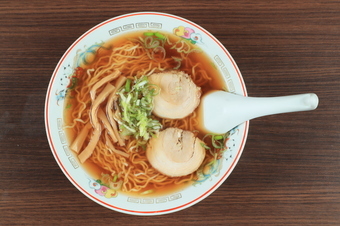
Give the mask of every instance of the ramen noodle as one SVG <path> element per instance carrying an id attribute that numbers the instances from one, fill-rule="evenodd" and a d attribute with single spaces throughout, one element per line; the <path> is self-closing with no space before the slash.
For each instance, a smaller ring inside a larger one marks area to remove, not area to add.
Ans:
<path id="1" fill-rule="evenodd" d="M 178 177 L 169 177 L 160 173 L 150 165 L 145 154 L 145 148 L 147 141 L 132 135 L 122 133 L 121 119 L 122 115 L 118 92 L 125 87 L 130 88 L 135 81 L 153 73 L 171 70 L 179 70 L 188 74 L 196 85 L 201 88 L 203 95 L 211 90 L 224 89 L 220 74 L 212 62 L 198 46 L 185 39 L 178 37 L 173 34 L 153 32 L 135 32 L 114 38 L 104 43 L 94 45 L 89 50 L 79 54 L 75 60 L 77 65 L 68 87 L 67 98 L 65 102 L 65 125 L 70 143 L 70 147 L 92 174 L 99 178 L 100 182 L 111 188 L 124 192 L 144 194 L 152 193 L 165 188 L 190 184 L 199 178 L 200 174 L 204 174 L 212 163 L 221 157 L 221 152 L 223 148 L 226 136 L 211 136 L 216 139 L 206 139 L 206 135 L 197 130 L 200 120 L 195 111 L 183 119 L 164 119 L 151 115 L 150 119 L 160 126 L 154 126 L 155 130 L 150 132 L 152 137 L 160 130 L 172 127 L 190 131 L 205 141 L 206 155 L 202 165 L 199 170 L 189 175 Z M 156 94 L 158 87 L 153 87 Z"/>

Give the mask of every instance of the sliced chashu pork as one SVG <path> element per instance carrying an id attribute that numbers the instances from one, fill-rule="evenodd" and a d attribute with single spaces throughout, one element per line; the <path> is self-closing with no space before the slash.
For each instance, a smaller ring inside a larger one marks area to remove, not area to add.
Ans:
<path id="1" fill-rule="evenodd" d="M 193 132 L 186 131 L 176 128 L 168 128 L 159 133 L 157 137 L 150 138 L 147 148 L 146 155 L 151 165 L 157 170 L 163 174 L 171 177 L 175 177 L 184 176 L 192 173 L 197 170 L 202 163 L 205 157 L 205 149 L 201 146 L 202 141 L 198 138 L 194 136 Z"/>
<path id="2" fill-rule="evenodd" d="M 200 103 L 201 89 L 195 85 L 189 75 L 183 72 L 179 71 L 166 71 L 168 72 L 155 73 L 149 76 L 149 83 L 157 85 L 160 89 L 160 93 L 154 97 L 154 106 L 153 113 L 161 118 L 176 119 L 184 118 L 193 112 Z"/>

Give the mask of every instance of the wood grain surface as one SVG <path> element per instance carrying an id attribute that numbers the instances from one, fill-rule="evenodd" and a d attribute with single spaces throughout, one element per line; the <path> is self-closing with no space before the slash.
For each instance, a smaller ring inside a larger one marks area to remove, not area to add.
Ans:
<path id="1" fill-rule="evenodd" d="M 221 1 L 217 0 L 201 1 L 174 0 L 168 1 L 149 0 L 144 2 L 124 0 L 118 1 L 94 1 L 1 0 L 0 6 L 0 225 L 168 225 L 287 225 L 340 225 L 340 46 L 340 1 L 335 0 L 287 1 Z M 249 96 L 275 96 L 311 92 L 316 93 L 321 101 L 316 111 L 277 115 L 251 120 L 248 139 L 240 161 L 228 179 L 210 196 L 192 207 L 172 214 L 148 217 L 126 215 L 105 208 L 88 199 L 71 184 L 59 168 L 50 150 L 46 137 L 44 121 L 44 104 L 47 87 L 53 71 L 63 53 L 83 33 L 100 22 L 119 15 L 138 11 L 154 11 L 170 13 L 186 18 L 202 26 L 218 38 L 229 51 L 239 66 L 246 84 Z"/>

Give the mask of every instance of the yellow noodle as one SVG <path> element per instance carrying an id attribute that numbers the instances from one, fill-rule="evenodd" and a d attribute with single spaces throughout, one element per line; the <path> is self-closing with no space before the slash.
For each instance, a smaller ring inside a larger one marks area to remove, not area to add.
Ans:
<path id="1" fill-rule="evenodd" d="M 71 114 L 71 124 L 66 126 L 76 134 L 82 130 L 86 123 L 90 123 L 90 116 L 91 106 L 96 102 L 95 107 L 101 108 L 106 114 L 114 132 L 118 140 L 122 139 L 117 134 L 118 130 L 117 125 L 112 125 L 112 118 L 110 115 L 118 116 L 109 112 L 119 112 L 119 110 L 114 108 L 113 102 L 115 94 L 111 93 L 109 97 L 102 102 L 91 101 L 90 92 L 95 85 L 95 93 L 101 93 L 105 87 L 102 84 L 96 85 L 100 81 L 116 71 L 122 73 L 117 78 L 111 79 L 106 79 L 112 86 L 117 84 L 117 80 L 123 77 L 128 78 L 138 78 L 144 75 L 149 75 L 153 73 L 173 69 L 177 64 L 171 56 L 165 57 L 160 53 L 155 53 L 145 49 L 139 42 L 127 41 L 120 46 L 116 46 L 105 54 L 99 55 L 97 59 L 90 65 L 84 66 L 87 71 L 79 80 L 78 85 L 72 93 L 74 97 L 74 103 Z M 89 156 L 90 151 L 87 151 L 88 162 L 89 160 L 103 170 L 105 183 L 112 183 L 112 179 L 115 178 L 117 183 L 121 183 L 121 190 L 125 192 L 138 191 L 148 188 L 158 189 L 171 184 L 181 184 L 191 182 L 195 177 L 195 173 L 181 177 L 169 177 L 162 174 L 152 167 L 147 160 L 144 148 L 138 146 L 136 140 L 131 137 L 127 137 L 125 142 L 111 143 L 110 136 L 105 135 L 101 135 L 97 142 L 97 144 Z M 190 47 L 189 43 L 182 41 L 172 44 L 169 40 L 166 44 L 171 44 L 180 51 L 181 64 L 184 71 L 189 74 L 195 83 L 200 86 L 208 82 L 211 78 L 199 63 L 194 63 L 188 56 L 190 54 Z M 185 118 L 176 120 L 162 119 L 158 119 L 162 124 L 164 129 L 170 127 L 176 127 L 185 130 L 194 131 L 198 123 L 195 111 Z M 85 143 L 91 143 L 91 137 L 96 130 L 93 128 L 88 134 Z M 97 115 L 93 112 L 92 117 L 94 117 L 93 121 L 98 122 Z M 205 161 L 213 157 L 208 154 Z M 110 150 L 111 144 L 116 151 Z M 149 59 L 153 55 L 155 59 Z M 101 123 L 101 128 L 105 128 Z"/>

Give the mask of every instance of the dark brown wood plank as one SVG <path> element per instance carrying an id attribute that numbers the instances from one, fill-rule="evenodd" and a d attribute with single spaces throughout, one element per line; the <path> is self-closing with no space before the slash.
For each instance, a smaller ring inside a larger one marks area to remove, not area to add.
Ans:
<path id="1" fill-rule="evenodd" d="M 340 86 L 340 1 L 305 0 L 301 1 L 221 1 L 217 0 L 203 1 L 189 1 L 175 0 L 166 2 L 152 0 L 141 3 L 127 0 L 118 1 L 50 1 L 40 0 L 26 1 L 18 0 L 14 1 L 2 0 L 0 4 L 0 202 L 0 225 L 22 224 L 27 225 L 92 225 L 96 224 L 139 225 L 179 224 L 217 225 L 228 224 L 232 225 L 257 224 L 281 225 L 285 224 L 304 225 L 335 225 L 340 223 Z M 83 33 L 97 24 L 112 17 L 136 11 L 159 11 L 178 15 L 198 23 L 217 37 L 233 56 L 243 75 L 250 96 L 275 96 L 309 92 L 314 92 L 319 95 L 320 103 L 317 111 L 270 116 L 252 120 L 244 153 L 232 174 L 222 186 L 206 199 L 187 209 L 173 214 L 149 217 L 130 216 L 109 210 L 89 200 L 70 183 L 60 170 L 52 155 L 46 138 L 44 124 L 44 103 L 46 91 L 53 70 L 65 50 Z"/>

